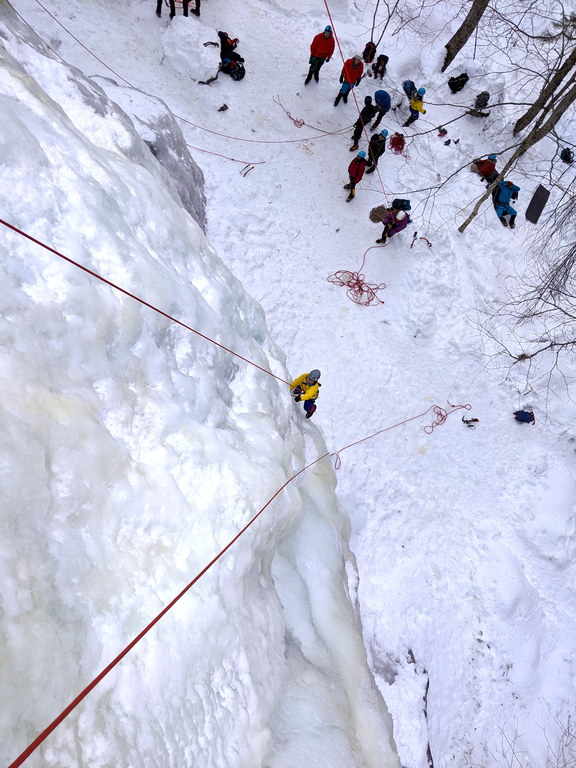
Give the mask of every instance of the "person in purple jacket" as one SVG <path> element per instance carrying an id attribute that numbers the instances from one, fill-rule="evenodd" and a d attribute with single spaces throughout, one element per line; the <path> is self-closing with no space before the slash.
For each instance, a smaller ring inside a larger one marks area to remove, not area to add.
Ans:
<path id="1" fill-rule="evenodd" d="M 381 237 L 375 241 L 380 244 L 386 244 L 391 237 L 406 228 L 410 220 L 406 211 L 400 210 L 390 209 L 388 213 L 383 220 L 384 226 L 383 232 Z"/>

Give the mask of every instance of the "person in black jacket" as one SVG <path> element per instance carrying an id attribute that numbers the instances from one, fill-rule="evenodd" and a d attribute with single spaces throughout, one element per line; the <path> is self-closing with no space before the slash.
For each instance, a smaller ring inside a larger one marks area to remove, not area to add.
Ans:
<path id="1" fill-rule="evenodd" d="M 385 152 L 386 146 L 386 138 L 388 134 L 387 129 L 383 129 L 380 133 L 373 135 L 370 140 L 368 150 L 368 163 L 366 173 L 371 173 L 375 171 L 380 157 Z"/>
<path id="2" fill-rule="evenodd" d="M 350 151 L 358 150 L 359 146 L 358 142 L 359 142 L 364 126 L 370 123 L 374 117 L 378 109 L 373 105 L 371 96 L 365 96 L 365 105 L 361 111 L 358 119 L 354 125 L 354 132 L 352 138 L 353 143 L 350 149 Z"/>
<path id="3" fill-rule="evenodd" d="M 231 39 L 226 32 L 219 31 L 218 36 L 220 40 L 220 44 L 221 48 L 220 55 L 221 60 L 227 59 L 233 61 L 245 62 L 244 60 L 235 50 L 239 42 L 238 38 Z"/>

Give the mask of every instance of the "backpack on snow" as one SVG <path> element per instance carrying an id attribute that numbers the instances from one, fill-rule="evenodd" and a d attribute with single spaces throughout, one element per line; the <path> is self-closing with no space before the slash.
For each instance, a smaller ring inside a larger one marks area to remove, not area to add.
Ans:
<path id="1" fill-rule="evenodd" d="M 513 413 L 516 420 L 521 423 L 526 423 L 535 424 L 535 417 L 534 413 L 530 411 L 521 410 Z"/>
<path id="2" fill-rule="evenodd" d="M 363 52 L 362 57 L 365 63 L 372 63 L 377 50 L 375 42 L 369 41 L 366 45 Z"/>
<path id="3" fill-rule="evenodd" d="M 245 75 L 245 68 L 242 62 L 230 60 L 231 59 L 224 59 L 221 64 L 221 71 L 225 73 L 230 75 L 233 80 L 238 81 L 242 80 Z"/>
<path id="4" fill-rule="evenodd" d="M 574 159 L 574 152 L 569 148 L 564 148 L 560 154 L 560 156 L 561 160 L 568 164 L 569 164 L 573 163 Z"/>
<path id="5" fill-rule="evenodd" d="M 477 95 L 475 100 L 474 107 L 475 110 L 481 110 L 486 108 L 489 102 L 490 98 L 490 93 L 486 91 L 483 91 Z"/>
<path id="6" fill-rule="evenodd" d="M 469 79 L 469 75 L 465 72 L 459 75 L 449 78 L 448 83 L 450 89 L 452 93 L 458 92 L 464 88 Z"/>
<path id="7" fill-rule="evenodd" d="M 409 200 L 403 199 L 395 198 L 392 202 L 391 206 L 393 209 L 407 211 L 411 210 L 411 204 Z"/>
<path id="8" fill-rule="evenodd" d="M 414 82 L 410 80 L 405 80 L 402 84 L 402 88 L 410 100 L 416 90 L 416 87 Z"/>

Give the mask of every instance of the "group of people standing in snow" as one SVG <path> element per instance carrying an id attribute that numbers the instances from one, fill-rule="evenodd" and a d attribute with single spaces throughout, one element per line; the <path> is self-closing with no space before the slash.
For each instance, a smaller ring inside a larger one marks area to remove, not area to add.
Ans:
<path id="1" fill-rule="evenodd" d="M 366 46 L 362 56 L 358 54 L 345 61 L 340 74 L 340 89 L 333 104 L 337 107 L 341 100 L 346 104 L 350 93 L 364 78 L 364 63 L 372 65 L 368 75 L 383 79 L 389 58 L 382 53 L 373 64 L 377 47 L 371 40 Z M 379 158 L 385 153 L 388 130 L 384 129 L 370 138 L 367 151 L 359 151 L 348 167 L 348 182 L 343 186 L 348 192 L 347 203 L 354 199 L 357 184 L 361 181 L 365 173 L 369 174 L 376 170 Z M 351 151 L 358 151 L 361 135 L 372 120 L 371 132 L 376 131 L 383 117 L 391 110 L 391 98 L 389 93 L 381 89 L 375 92 L 374 97 L 366 96 L 358 118 L 354 124 Z M 324 30 L 313 38 L 310 48 L 309 70 L 305 80 L 305 86 L 314 78 L 318 83 L 320 68 L 333 57 L 336 43 L 331 26 L 327 25 Z M 503 180 L 498 183 L 493 191 L 493 202 L 496 213 L 503 226 L 514 228 L 517 212 L 509 203 L 517 198 L 520 188 L 511 182 Z M 417 87 L 412 80 L 404 80 L 402 87 L 409 100 L 409 116 L 402 127 L 407 127 L 419 119 L 420 114 L 427 114 L 423 102 L 426 91 L 424 87 Z M 490 155 L 484 159 L 475 160 L 472 167 L 490 186 L 498 176 L 495 166 L 496 155 Z M 409 217 L 405 211 L 399 211 L 403 215 L 394 223 L 404 228 Z M 386 242 L 388 235 L 384 234 L 377 242 Z M 391 209 L 392 217 L 399 213 Z"/>

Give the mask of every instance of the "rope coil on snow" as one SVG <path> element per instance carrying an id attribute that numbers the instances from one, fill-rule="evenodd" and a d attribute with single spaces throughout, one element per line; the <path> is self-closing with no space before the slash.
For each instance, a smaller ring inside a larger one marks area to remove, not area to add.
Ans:
<path id="1" fill-rule="evenodd" d="M 328 277 L 327 281 L 340 287 L 347 287 L 346 295 L 357 304 L 365 306 L 373 306 L 385 303 L 377 295 L 378 290 L 383 290 L 387 287 L 385 283 L 378 284 L 366 283 L 365 276 L 361 271 L 364 266 L 367 253 L 373 248 L 378 246 L 372 246 L 365 251 L 361 265 L 358 271 L 354 272 L 347 270 L 340 270 Z"/>

